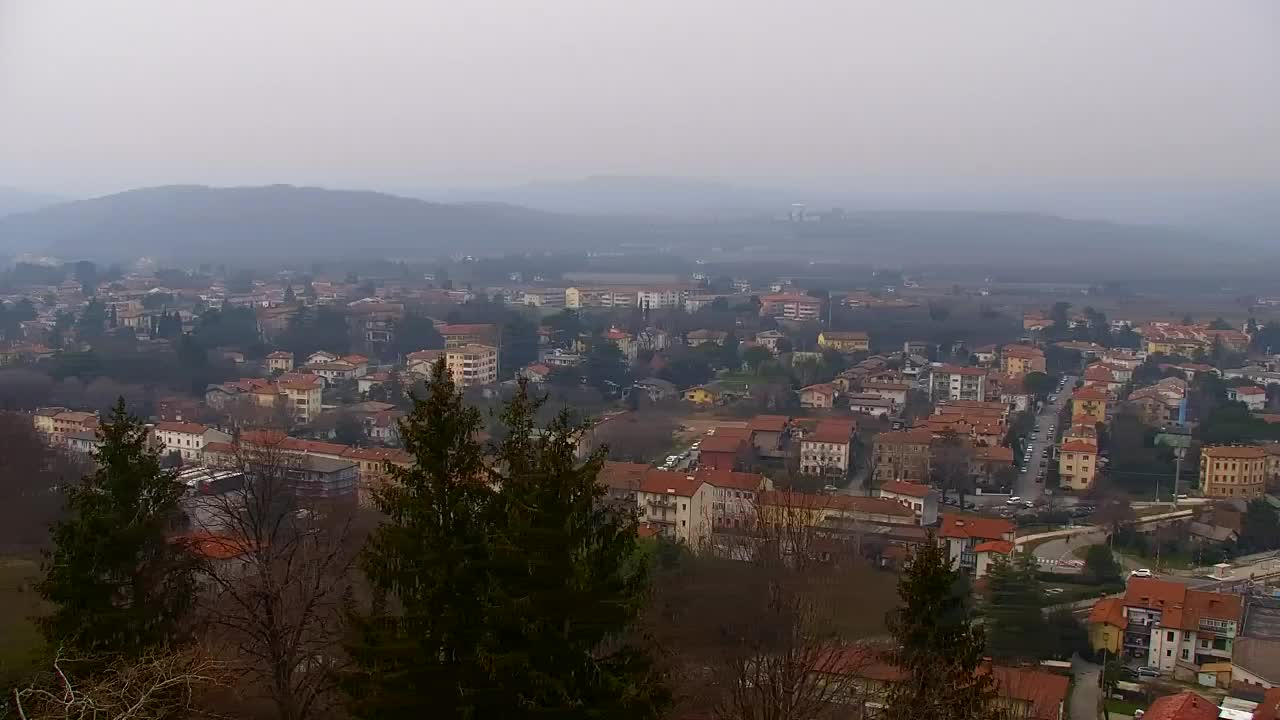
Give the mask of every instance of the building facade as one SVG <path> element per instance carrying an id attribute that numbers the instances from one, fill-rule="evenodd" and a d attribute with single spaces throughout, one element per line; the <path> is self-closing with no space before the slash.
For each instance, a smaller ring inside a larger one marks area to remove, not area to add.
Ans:
<path id="1" fill-rule="evenodd" d="M 1268 475 L 1269 458 L 1265 448 L 1257 446 L 1206 446 L 1201 449 L 1200 470 L 1201 492 L 1209 498 L 1237 497 L 1252 498 L 1262 496 L 1265 492 Z"/>

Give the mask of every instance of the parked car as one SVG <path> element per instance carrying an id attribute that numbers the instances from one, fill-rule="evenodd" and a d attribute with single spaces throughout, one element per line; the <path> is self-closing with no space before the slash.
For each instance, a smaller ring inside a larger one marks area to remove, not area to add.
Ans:
<path id="1" fill-rule="evenodd" d="M 1012 496 L 1006 501 L 1005 505 L 1016 505 L 1022 502 L 1021 497 L 1017 496 Z"/>
<path id="2" fill-rule="evenodd" d="M 1130 577 L 1146 578 L 1150 578 L 1154 576 L 1151 570 L 1146 568 L 1134 569 L 1130 574 Z"/>
<path id="3" fill-rule="evenodd" d="M 1136 671 L 1137 678 L 1157 678 L 1161 676 L 1161 672 L 1158 668 L 1147 666 L 1139 666 Z"/>

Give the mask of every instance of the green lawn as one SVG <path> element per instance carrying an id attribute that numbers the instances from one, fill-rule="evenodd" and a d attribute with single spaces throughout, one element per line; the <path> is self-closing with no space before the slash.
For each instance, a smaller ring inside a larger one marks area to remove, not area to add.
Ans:
<path id="1" fill-rule="evenodd" d="M 1105 701 L 1106 710 L 1110 713 L 1126 715 L 1131 717 L 1139 710 L 1146 710 L 1144 705 L 1128 701 L 1113 699 L 1109 699 Z"/>
<path id="2" fill-rule="evenodd" d="M 28 557 L 6 556 L 0 558 L 0 680 L 14 672 L 21 672 L 32 667 L 35 652 L 42 644 L 32 619 L 42 611 L 42 603 L 31 585 L 39 576 L 39 564 L 37 560 Z"/>

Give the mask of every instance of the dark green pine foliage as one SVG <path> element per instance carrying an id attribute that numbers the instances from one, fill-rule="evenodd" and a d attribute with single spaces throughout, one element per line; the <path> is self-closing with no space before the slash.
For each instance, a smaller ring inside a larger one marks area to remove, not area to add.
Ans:
<path id="1" fill-rule="evenodd" d="M 1036 575 L 1037 569 L 1034 557 L 1027 553 L 1022 553 L 1011 559 L 1000 558 L 992 566 L 987 577 L 987 602 L 985 613 L 987 620 L 987 652 L 996 661 L 1015 664 L 1036 661 L 1047 658 L 1052 651 L 1050 634 L 1043 612 L 1045 601 L 1041 585 Z"/>
<path id="2" fill-rule="evenodd" d="M 639 637 L 627 635 L 638 619 L 647 598 L 648 580 L 645 564 L 632 562 L 637 552 L 635 519 L 607 509 L 597 479 L 606 455 L 602 449 L 580 462 L 577 454 L 583 427 L 572 422 L 566 411 L 542 429 L 534 421 L 542 402 L 532 399 L 524 382 L 502 416 L 507 435 L 498 453 L 502 485 L 495 502 L 493 580 L 486 613 L 490 631 L 480 656 L 496 681 L 484 717 L 612 718 L 656 718 L 671 702 L 666 685 Z"/>
<path id="3" fill-rule="evenodd" d="M 888 626 L 897 646 L 886 658 L 906 674 L 904 681 L 889 686 L 885 718 L 932 718 L 940 720 L 987 720 L 998 715 L 994 682 L 989 673 L 979 672 L 984 652 L 984 640 L 981 628 L 973 625 L 964 600 L 955 594 L 957 571 L 951 569 L 945 550 L 930 536 L 929 541 L 919 548 L 899 581 L 898 589 L 902 605 L 888 616 Z"/>
<path id="4" fill-rule="evenodd" d="M 102 444 L 95 457 L 99 468 L 67 491 L 68 519 L 55 524 L 52 535 L 54 548 L 47 558 L 46 574 L 37 589 L 54 607 L 52 614 L 40 620 L 40 628 L 48 644 L 88 656 L 135 656 L 151 648 L 179 639 L 184 617 L 194 602 L 197 561 L 187 544 L 170 537 L 179 513 L 177 504 L 183 492 L 172 471 L 162 469 L 157 453 L 148 448 L 147 428 L 127 412 L 122 398 L 99 431 Z"/>
<path id="5" fill-rule="evenodd" d="M 358 718 L 397 720 L 408 718 L 473 718 L 478 695 L 489 683 L 476 655 L 486 629 L 483 600 L 486 590 L 490 535 L 487 524 L 493 499 L 480 446 L 474 438 L 482 426 L 480 412 L 466 406 L 441 361 L 434 366 L 425 398 L 414 398 L 414 407 L 400 428 L 403 442 L 415 460 L 413 468 L 388 467 L 393 480 L 374 492 L 374 503 L 387 519 L 369 538 L 360 561 L 374 596 L 370 611 L 349 610 L 348 617 L 351 632 L 347 647 L 355 667 L 342 678 L 351 713 Z"/>

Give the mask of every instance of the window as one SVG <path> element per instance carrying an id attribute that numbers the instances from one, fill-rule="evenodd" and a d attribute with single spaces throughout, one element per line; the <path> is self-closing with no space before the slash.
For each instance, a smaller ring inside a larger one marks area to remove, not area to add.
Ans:
<path id="1" fill-rule="evenodd" d="M 1167 641 L 1172 642 L 1175 640 L 1176 634 L 1174 631 L 1168 631 L 1167 634 Z"/>
<path id="2" fill-rule="evenodd" d="M 683 511 L 687 509 L 687 504 L 685 503 L 681 503 L 681 510 Z"/>
<path id="3" fill-rule="evenodd" d="M 1171 650 L 1166 650 L 1166 657 L 1171 657 L 1172 655 L 1172 650 L 1170 649 Z"/>
<path id="4" fill-rule="evenodd" d="M 1189 659 L 1189 652 L 1187 649 L 1183 649 L 1180 654 L 1182 660 L 1186 660 Z"/>
<path id="5" fill-rule="evenodd" d="M 1183 631 L 1183 641 L 1187 641 L 1191 640 L 1191 632 L 1189 631 Z"/>

